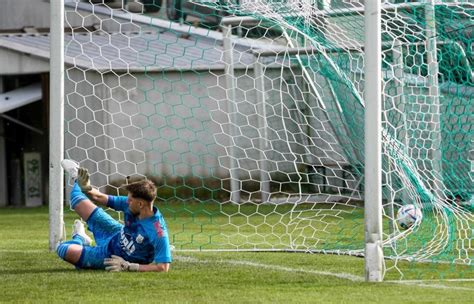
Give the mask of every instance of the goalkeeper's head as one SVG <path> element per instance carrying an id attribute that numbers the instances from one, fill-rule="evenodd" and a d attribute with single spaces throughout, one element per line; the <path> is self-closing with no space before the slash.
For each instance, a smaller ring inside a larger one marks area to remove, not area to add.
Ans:
<path id="1" fill-rule="evenodd" d="M 152 181 L 148 180 L 144 180 L 128 184 L 122 187 L 128 191 L 129 209 L 132 214 L 136 215 L 140 214 L 142 209 L 146 209 L 150 210 L 152 206 L 157 193 L 157 190 L 155 185 Z"/>

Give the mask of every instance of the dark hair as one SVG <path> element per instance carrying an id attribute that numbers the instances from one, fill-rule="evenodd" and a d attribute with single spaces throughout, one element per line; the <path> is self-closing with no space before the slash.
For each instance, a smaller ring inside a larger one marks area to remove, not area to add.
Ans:
<path id="1" fill-rule="evenodd" d="M 153 202 L 157 194 L 157 190 L 155 185 L 152 181 L 148 180 L 141 180 L 143 181 L 132 182 L 134 183 L 123 185 L 122 187 L 128 191 L 132 197 L 139 199 L 142 199 L 148 202 Z"/>

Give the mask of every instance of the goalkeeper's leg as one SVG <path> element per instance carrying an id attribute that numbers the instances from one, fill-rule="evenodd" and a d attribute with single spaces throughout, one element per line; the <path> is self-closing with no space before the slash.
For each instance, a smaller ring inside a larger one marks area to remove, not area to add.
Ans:
<path id="1" fill-rule="evenodd" d="M 105 212 L 103 209 L 95 205 L 81 190 L 77 183 L 75 183 L 70 195 L 71 207 L 88 225 L 88 229 L 93 232 L 97 246 L 107 242 L 109 238 L 117 233 L 122 229 L 122 225 Z"/>
<path id="2" fill-rule="evenodd" d="M 57 246 L 56 251 L 59 257 L 64 260 L 74 265 L 77 265 L 81 257 L 84 245 L 83 243 L 83 239 L 76 235 L 77 236 L 74 236 L 72 240 L 68 241 L 62 243 Z"/>
<path id="3" fill-rule="evenodd" d="M 105 269 L 104 260 L 105 258 L 109 257 L 107 246 L 99 246 L 93 247 L 85 245 L 81 243 L 81 239 L 77 238 L 73 238 L 73 240 L 62 243 L 58 246 L 56 251 L 59 257 L 75 266 L 79 269 L 83 268 L 92 269 Z"/>
<path id="4" fill-rule="evenodd" d="M 79 263 L 83 254 L 84 245 L 90 245 L 85 243 L 85 239 L 79 234 L 74 235 L 72 240 L 64 242 L 58 245 L 56 251 L 59 257 L 68 262 L 74 265 L 78 266 Z M 98 208 L 95 204 L 90 201 L 85 194 L 84 195 L 76 182 L 71 190 L 70 199 L 70 205 L 73 210 L 86 222 L 95 209 Z"/>
<path id="5" fill-rule="evenodd" d="M 72 209 L 86 222 L 95 209 L 98 208 L 81 190 L 76 181 L 71 191 L 70 198 L 70 204 Z"/>
<path id="6" fill-rule="evenodd" d="M 74 221 L 73 229 L 72 240 L 59 244 L 56 250 L 59 257 L 63 258 L 62 259 L 75 265 L 77 265 L 80 260 L 84 247 L 91 245 L 91 239 L 85 232 L 83 223 L 79 220 Z"/>
<path id="7" fill-rule="evenodd" d="M 80 220 L 76 220 L 74 224 L 74 228 L 72 240 L 59 244 L 56 250 L 59 257 L 64 260 L 76 266 L 77 269 L 81 268 L 104 269 L 104 259 L 109 257 L 108 246 L 106 245 L 90 247 L 91 239 L 86 233 L 85 235 L 84 226 Z"/>

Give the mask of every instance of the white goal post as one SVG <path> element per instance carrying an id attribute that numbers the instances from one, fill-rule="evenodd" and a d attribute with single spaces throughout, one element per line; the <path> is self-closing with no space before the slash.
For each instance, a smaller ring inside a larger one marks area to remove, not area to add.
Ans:
<path id="1" fill-rule="evenodd" d="M 49 249 L 54 251 L 59 241 L 64 241 L 64 225 L 63 221 L 64 197 L 64 174 L 60 164 L 64 156 L 64 55 L 64 0 L 51 0 L 50 3 L 50 64 L 50 98 L 49 151 L 49 237 Z"/>
<path id="2" fill-rule="evenodd" d="M 381 5 L 379 1 L 366 1 L 365 11 L 364 15 L 365 21 L 365 133 L 365 190 L 364 197 L 365 203 L 364 207 L 365 219 L 365 270 L 366 280 L 370 282 L 374 282 L 383 281 L 382 215 L 382 145 L 381 141 L 382 131 L 382 94 L 381 89 L 382 83 L 381 70 L 382 72 L 381 33 Z"/>

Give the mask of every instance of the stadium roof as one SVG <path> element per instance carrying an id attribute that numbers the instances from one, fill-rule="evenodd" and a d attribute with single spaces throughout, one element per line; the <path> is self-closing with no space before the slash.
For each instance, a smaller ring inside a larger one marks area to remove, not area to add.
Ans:
<path id="1" fill-rule="evenodd" d="M 65 3 L 67 10 L 92 12 L 107 18 L 113 18 L 124 24 L 134 24 L 139 30 L 132 32 L 124 32 L 108 33 L 100 30 L 69 33 L 65 33 L 65 63 L 87 69 L 92 69 L 100 71 L 116 71 L 125 70 L 131 72 L 185 70 L 224 70 L 223 53 L 223 36 L 221 32 L 168 21 L 139 14 L 135 14 L 119 9 L 111 9 L 105 6 L 73 1 Z M 50 38 L 49 33 L 15 33 L 0 35 L 0 50 L 7 49 L 19 54 L 33 55 L 27 60 L 31 65 L 31 59 L 39 57 L 49 61 L 49 52 Z M 235 69 L 247 68 L 254 63 L 253 55 L 247 50 L 271 50 L 278 51 L 285 48 L 277 43 L 233 36 Z M 21 64 L 26 64 L 20 60 Z"/>
<path id="2" fill-rule="evenodd" d="M 73 34 L 65 34 L 65 64 L 74 65 L 86 69 L 92 69 L 100 71 L 122 70 L 133 71 L 194 70 L 224 69 L 223 58 L 223 48 L 220 42 L 213 39 L 181 34 L 165 30 L 136 33 L 116 33 L 108 34 L 97 32 L 85 32 Z M 16 34 L 0 35 L 0 47 L 46 59 L 49 59 L 50 35 L 46 34 Z M 247 52 L 241 52 L 237 46 L 234 50 L 234 60 L 240 63 L 235 68 L 244 68 L 254 62 L 253 56 Z"/>
<path id="3" fill-rule="evenodd" d="M 159 28 L 177 33 L 197 36 L 209 38 L 222 42 L 223 37 L 221 32 L 207 28 L 196 27 L 192 25 L 179 23 L 152 17 L 145 15 L 133 13 L 120 9 L 111 9 L 107 4 L 97 3 L 96 4 L 84 2 L 73 1 L 67 2 L 65 2 L 66 11 L 70 12 L 75 11 L 80 11 L 93 13 L 95 15 L 100 15 L 104 18 L 112 18 L 117 21 L 121 19 L 120 23 L 133 24 L 143 26 Z M 265 49 L 276 47 L 268 41 L 263 41 L 235 36 L 233 36 L 233 40 L 236 44 L 250 48 Z"/>

